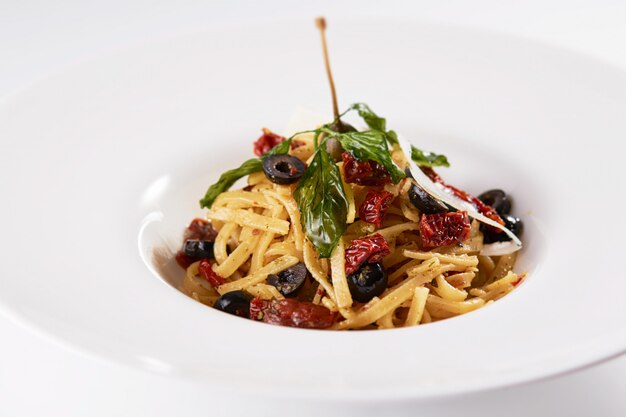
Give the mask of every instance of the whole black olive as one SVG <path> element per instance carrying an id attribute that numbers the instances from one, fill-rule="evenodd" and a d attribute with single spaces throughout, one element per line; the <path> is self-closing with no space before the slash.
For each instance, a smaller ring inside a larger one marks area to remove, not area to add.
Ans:
<path id="1" fill-rule="evenodd" d="M 233 291 L 224 294 L 215 301 L 214 308 L 215 308 L 221 311 L 241 317 L 249 318 L 250 303 L 251 297 L 250 295 L 242 291 Z"/>
<path id="2" fill-rule="evenodd" d="M 493 189 L 480 194 L 477 198 L 483 202 L 483 203 L 492 207 L 501 216 L 510 214 L 511 210 L 511 201 L 503 190 L 497 189 Z"/>
<path id="3" fill-rule="evenodd" d="M 272 274 L 267 277 L 268 284 L 276 287 L 280 293 L 286 297 L 296 296 L 302 288 L 306 278 L 310 275 L 306 267 L 303 263 L 299 263 L 277 274 Z"/>
<path id="4" fill-rule="evenodd" d="M 368 302 L 374 297 L 379 295 L 386 289 L 388 282 L 387 274 L 381 263 L 366 263 L 360 267 L 357 271 L 347 277 L 348 285 L 353 299 L 359 302 Z"/>
<path id="5" fill-rule="evenodd" d="M 272 182 L 278 184 L 290 184 L 295 182 L 304 174 L 306 167 L 302 161 L 296 157 L 285 154 L 279 154 L 277 155 L 271 155 L 266 157 L 263 162 L 263 169 L 266 177 Z"/>
<path id="6" fill-rule="evenodd" d="M 194 262 L 203 259 L 214 259 L 214 243 L 206 240 L 198 240 L 190 239 L 185 241 L 183 248 L 183 252 L 190 260 Z"/>
<path id="7" fill-rule="evenodd" d="M 495 232 L 492 228 L 485 225 L 481 225 L 481 230 L 484 236 L 484 243 L 489 243 L 510 241 L 511 239 L 506 233 L 502 232 Z M 523 224 L 522 220 L 517 217 L 510 215 L 501 216 L 505 223 L 505 227 L 518 237 L 521 237 L 523 230 Z"/>
<path id="8" fill-rule="evenodd" d="M 441 213 L 449 211 L 447 205 L 434 198 L 418 185 L 414 183 L 409 190 L 408 194 L 411 202 L 417 209 L 421 212 L 425 214 L 430 214 Z"/>

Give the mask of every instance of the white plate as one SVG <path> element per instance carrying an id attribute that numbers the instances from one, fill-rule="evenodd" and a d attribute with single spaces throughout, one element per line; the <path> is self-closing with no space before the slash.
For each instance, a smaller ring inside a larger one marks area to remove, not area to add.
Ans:
<path id="1" fill-rule="evenodd" d="M 330 108 L 318 38 L 311 21 L 300 21 L 281 24 L 223 28 L 135 48 L 73 67 L 4 102 L 0 108 L 0 213 L 1 225 L 0 305 L 6 313 L 79 350 L 158 372 L 198 380 L 215 387 L 281 395 L 344 399 L 416 398 L 457 393 L 522 382 L 570 370 L 623 352 L 626 347 L 625 279 L 619 264 L 625 253 L 626 222 L 622 220 L 624 203 L 626 76 L 617 70 L 572 53 L 516 39 L 458 29 L 403 22 L 331 22 L 329 38 L 341 105 L 363 100 L 388 119 L 389 125 L 424 148 L 446 153 L 453 164 L 443 177 L 473 192 L 500 186 L 515 196 L 515 211 L 526 220 L 525 248 L 519 266 L 530 271 L 530 278 L 509 296 L 472 314 L 422 327 L 383 331 L 337 333 L 276 327 L 228 316 L 187 298 L 160 279 L 148 268 L 153 247 L 177 241 L 189 219 L 201 213 L 196 202 L 219 173 L 250 157 L 251 143 L 265 126 L 279 130 L 298 105 L 329 114 Z"/>

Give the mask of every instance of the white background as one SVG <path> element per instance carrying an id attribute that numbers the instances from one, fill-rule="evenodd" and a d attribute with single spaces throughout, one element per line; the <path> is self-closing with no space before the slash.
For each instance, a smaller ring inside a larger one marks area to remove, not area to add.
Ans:
<path id="1" fill-rule="evenodd" d="M 113 0 L 98 2 L 59 0 L 55 2 L 0 0 L 0 100 L 6 99 L 34 82 L 75 62 L 130 44 L 201 30 L 217 22 L 325 15 L 332 21 L 333 16 L 349 17 L 370 16 L 413 18 L 419 20 L 474 27 L 526 37 L 572 49 L 626 69 L 626 0 L 515 1 L 493 0 L 453 1 L 317 1 L 242 1 L 220 2 L 198 1 L 133 1 Z M 239 415 L 255 398 L 239 400 L 213 398 L 203 387 L 130 369 L 98 359 L 85 357 L 43 339 L 6 318 L 0 317 L 0 416 L 144 416 Z M 422 404 L 397 404 L 404 415 L 525 416 L 557 415 L 578 416 L 626 416 L 626 356 L 600 365 L 547 381 L 455 398 L 438 399 Z M 273 410 L 258 409 L 259 416 L 287 413 L 294 415 L 387 415 L 390 405 L 353 404 L 348 414 L 343 405 L 318 406 L 312 403 L 303 404 L 300 410 L 284 409 L 279 402 Z"/>

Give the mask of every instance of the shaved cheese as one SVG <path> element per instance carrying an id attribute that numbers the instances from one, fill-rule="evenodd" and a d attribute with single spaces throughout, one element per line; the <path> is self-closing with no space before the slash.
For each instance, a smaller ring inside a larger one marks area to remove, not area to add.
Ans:
<path id="1" fill-rule="evenodd" d="M 490 244 L 485 244 L 480 252 L 481 255 L 488 256 L 501 256 L 511 254 L 522 248 L 516 242 L 512 241 L 507 241 L 505 242 L 497 242 Z"/>
<path id="2" fill-rule="evenodd" d="M 496 228 L 506 233 L 512 240 L 508 242 L 498 242 L 493 244 L 485 245 L 480 253 L 488 256 L 509 254 L 521 249 L 522 243 L 518 237 L 505 227 L 481 214 L 472 204 L 462 200 L 446 191 L 441 184 L 433 183 L 427 175 L 423 173 L 411 158 L 411 144 L 404 138 L 398 137 L 399 144 L 409 164 L 410 171 L 418 185 L 420 186 L 432 196 L 460 211 L 467 211 L 469 215 L 481 222 Z"/>

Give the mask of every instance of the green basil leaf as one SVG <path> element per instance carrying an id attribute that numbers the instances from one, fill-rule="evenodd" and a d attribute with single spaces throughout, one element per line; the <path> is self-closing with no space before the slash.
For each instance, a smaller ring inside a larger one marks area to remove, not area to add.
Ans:
<path id="1" fill-rule="evenodd" d="M 309 240 L 317 250 L 321 258 L 327 258 L 331 256 L 333 250 L 346 229 L 347 223 L 348 202 L 343 187 L 340 172 L 337 166 L 331 159 L 324 146 L 319 146 L 308 168 L 302 177 L 293 195 L 298 205 L 301 216 L 301 224 Z"/>
<path id="2" fill-rule="evenodd" d="M 240 167 L 227 171 L 221 175 L 217 182 L 210 186 L 203 199 L 200 200 L 200 204 L 201 208 L 210 208 L 219 194 L 226 191 L 238 180 L 243 177 L 262 170 L 263 168 L 263 161 L 267 156 L 279 154 L 285 154 L 290 150 L 291 138 L 280 143 L 260 157 L 247 160 Z"/>
<path id="3" fill-rule="evenodd" d="M 291 138 L 279 143 L 260 157 L 263 159 L 270 155 L 284 154 L 288 153 L 292 139 L 293 138 Z"/>
<path id="4" fill-rule="evenodd" d="M 399 144 L 396 132 L 392 130 L 386 132 L 386 138 L 390 145 L 394 145 Z"/>
<path id="5" fill-rule="evenodd" d="M 387 140 L 390 145 L 398 144 L 397 135 L 393 130 L 386 131 L 386 118 L 381 117 L 371 110 L 371 109 L 367 104 L 363 103 L 355 103 L 350 106 L 349 110 L 356 110 L 361 118 L 363 119 L 370 129 L 380 131 L 384 133 Z"/>
<path id="6" fill-rule="evenodd" d="M 412 145 L 411 154 L 411 158 L 416 164 L 420 166 L 435 167 L 439 167 L 441 166 L 446 167 L 450 166 L 446 156 L 429 152 L 425 152 L 419 149 Z"/>
<path id="7" fill-rule="evenodd" d="M 361 118 L 363 119 L 370 129 L 377 130 L 382 132 L 386 132 L 386 119 L 377 115 L 364 103 L 355 103 L 350 106 L 350 110 L 356 110 Z"/>
<path id="8" fill-rule="evenodd" d="M 229 170 L 223 173 L 218 180 L 218 181 L 209 187 L 203 199 L 200 200 L 200 206 L 203 208 L 210 208 L 219 194 L 228 190 L 236 181 L 245 176 L 262 170 L 262 160 L 259 158 L 255 158 L 245 161 L 240 167 Z"/>
<path id="9" fill-rule="evenodd" d="M 325 132 L 331 137 L 335 137 L 341 144 L 344 149 L 350 151 L 357 159 L 362 161 L 371 160 L 375 161 L 385 167 L 390 174 L 394 183 L 398 183 L 405 175 L 395 164 L 392 160 L 384 132 L 375 130 L 371 130 L 360 132 L 337 133 L 329 130 Z"/>

